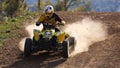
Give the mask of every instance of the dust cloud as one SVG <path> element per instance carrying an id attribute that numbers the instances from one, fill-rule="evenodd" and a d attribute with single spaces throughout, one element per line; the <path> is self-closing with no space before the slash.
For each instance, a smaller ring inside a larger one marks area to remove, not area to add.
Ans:
<path id="1" fill-rule="evenodd" d="M 18 47 L 20 50 L 20 51 L 24 52 L 24 48 L 25 40 L 27 37 L 26 37 L 22 39 L 19 43 Z"/>
<path id="2" fill-rule="evenodd" d="M 72 24 L 70 24 L 66 25 L 65 29 L 63 30 L 72 36 L 75 37 L 76 41 L 76 45 L 75 50 L 72 54 L 72 56 L 73 56 L 79 53 L 86 51 L 88 51 L 89 46 L 94 43 L 100 41 L 105 40 L 107 37 L 107 27 L 105 25 L 98 21 L 94 21 L 88 18 L 86 18 L 81 21 L 75 22 Z"/>
<path id="3" fill-rule="evenodd" d="M 94 21 L 88 18 L 86 18 L 81 21 L 75 22 L 71 24 L 67 24 L 65 27 L 64 31 L 71 35 L 71 36 L 75 37 L 77 43 L 76 44 L 75 50 L 72 54 L 73 56 L 79 53 L 86 51 L 88 51 L 88 47 L 92 44 L 99 41 L 105 40 L 107 37 L 107 30 L 105 25 L 98 21 Z M 29 36 L 27 36 L 31 38 L 33 37 L 33 29 L 42 29 L 43 27 L 43 25 L 42 25 L 38 27 L 34 24 L 33 24 L 26 26 L 26 31 L 28 31 Z M 24 48 L 25 40 L 27 37 L 26 37 L 20 41 L 19 45 L 19 49 L 22 51 L 24 51 Z"/>
<path id="4" fill-rule="evenodd" d="M 42 30 L 43 26 L 42 24 L 39 26 L 34 25 L 36 24 L 29 24 L 31 25 L 27 25 L 25 29 L 28 33 L 29 35 L 29 36 L 22 39 L 19 44 L 19 46 L 18 46 L 21 51 L 24 52 L 24 48 L 25 40 L 27 38 L 31 38 L 32 40 L 33 34 L 33 30 L 36 29 Z"/>

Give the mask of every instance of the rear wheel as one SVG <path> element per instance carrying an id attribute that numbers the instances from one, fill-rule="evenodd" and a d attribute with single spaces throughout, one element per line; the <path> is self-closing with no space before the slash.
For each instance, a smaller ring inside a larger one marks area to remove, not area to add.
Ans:
<path id="1" fill-rule="evenodd" d="M 24 54 L 26 57 L 31 55 L 32 44 L 32 40 L 29 38 L 28 37 L 25 41 L 24 52 Z"/>
<path id="2" fill-rule="evenodd" d="M 70 43 L 70 45 L 74 45 L 75 43 L 75 38 L 74 37 L 70 37 L 69 41 Z"/>
<path id="3" fill-rule="evenodd" d="M 71 52 L 72 51 L 76 50 L 75 49 L 75 46 L 76 42 L 74 37 L 70 37 L 69 42 Z"/>
<path id="4" fill-rule="evenodd" d="M 63 49 L 62 54 L 64 58 L 66 58 L 70 57 L 69 46 L 69 42 L 67 41 L 63 41 Z"/>

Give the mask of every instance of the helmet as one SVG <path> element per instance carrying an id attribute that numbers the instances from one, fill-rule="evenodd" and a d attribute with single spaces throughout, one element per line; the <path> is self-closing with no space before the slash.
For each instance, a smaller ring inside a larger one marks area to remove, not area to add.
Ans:
<path id="1" fill-rule="evenodd" d="M 45 7 L 44 11 L 46 16 L 48 17 L 52 17 L 53 13 L 54 13 L 54 9 L 52 5 L 49 5 Z"/>
<path id="2" fill-rule="evenodd" d="M 44 10 L 45 13 L 54 13 L 54 9 L 52 5 L 47 5 Z"/>

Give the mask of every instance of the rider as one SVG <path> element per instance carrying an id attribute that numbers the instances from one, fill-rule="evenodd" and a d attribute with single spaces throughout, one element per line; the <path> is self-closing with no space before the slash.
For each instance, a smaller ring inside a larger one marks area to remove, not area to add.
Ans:
<path id="1" fill-rule="evenodd" d="M 47 5 L 44 10 L 44 12 L 40 17 L 38 21 L 36 22 L 36 26 L 38 26 L 42 23 L 44 27 L 43 30 L 47 28 L 48 26 L 46 25 L 53 25 L 55 27 L 55 31 L 60 31 L 57 26 L 60 24 L 63 25 L 65 24 L 65 20 L 64 22 L 54 11 L 54 9 L 52 5 Z"/>

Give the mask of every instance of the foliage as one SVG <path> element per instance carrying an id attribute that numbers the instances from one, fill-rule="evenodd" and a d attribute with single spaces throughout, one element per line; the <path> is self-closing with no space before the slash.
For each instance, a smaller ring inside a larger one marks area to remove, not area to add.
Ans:
<path id="1" fill-rule="evenodd" d="M 20 25 L 18 24 L 21 24 L 16 22 L 18 21 L 14 22 L 13 23 L 10 19 L 10 21 L 5 23 L 5 22 L 1 24 L 3 25 L 0 25 L 0 46 L 2 46 L 3 45 L 5 40 L 9 38 L 14 38 L 18 35 L 15 33 L 14 34 L 15 30 L 16 30 L 20 28 Z"/>
<path id="2" fill-rule="evenodd" d="M 57 0 L 56 4 L 52 4 L 52 3 L 51 0 L 47 0 L 43 1 L 44 0 L 38 0 L 38 8 L 39 6 L 40 10 L 43 10 L 45 6 L 51 4 L 54 6 L 56 11 L 63 11 L 61 10 L 66 11 L 67 11 L 72 8 L 74 7 L 72 6 L 79 6 L 75 8 L 79 8 L 78 9 L 82 7 L 83 7 L 85 12 L 86 9 L 86 11 L 89 10 L 90 3 L 89 1 L 89 4 L 87 0 Z M 81 4 L 84 4 L 84 6 L 81 6 Z"/>
<path id="3" fill-rule="evenodd" d="M 55 5 L 55 9 L 58 11 L 62 10 L 67 11 L 69 7 L 70 8 L 71 5 L 72 7 L 75 3 L 76 2 L 78 1 L 76 0 L 58 0 L 56 4 Z"/>
<path id="4" fill-rule="evenodd" d="M 35 15 L 39 15 L 36 13 L 29 12 L 24 15 L 20 15 L 16 17 L 12 18 L 9 18 L 7 22 L 0 21 L 0 46 L 2 46 L 5 42 L 6 39 L 11 38 L 19 38 L 20 37 L 19 32 L 16 32 L 23 28 L 23 25 L 26 24 L 26 21 L 30 23 L 30 21 L 31 21 L 37 16 Z"/>
<path id="5" fill-rule="evenodd" d="M 5 3 L 6 5 L 6 0 L 0 0 L 0 14 L 4 9 L 5 11 L 6 6 Z"/>
<path id="6" fill-rule="evenodd" d="M 45 6 L 48 5 L 52 4 L 51 0 L 46 0 L 45 5 Z"/>
<path id="7" fill-rule="evenodd" d="M 55 7 L 56 11 L 62 11 L 60 10 L 68 11 L 69 9 L 77 11 L 91 11 L 92 7 L 91 8 L 92 4 L 91 6 L 91 1 L 85 0 L 57 0 L 57 4 L 56 2 Z"/>
<path id="8" fill-rule="evenodd" d="M 44 6 L 45 2 L 44 4 L 43 0 L 38 0 L 38 5 L 37 6 L 39 10 L 42 10 Z"/>
<path id="9" fill-rule="evenodd" d="M 51 5 L 52 4 L 51 0 L 47 0 L 43 1 L 44 0 L 38 0 L 38 8 L 39 10 L 43 10 L 46 5 Z"/>
<path id="10" fill-rule="evenodd" d="M 53 5 L 56 11 L 66 11 L 70 10 L 81 11 L 91 11 L 92 9 L 91 1 L 89 0 L 57 0 L 55 4 L 52 3 L 52 0 L 38 0 L 38 6 L 39 10 L 43 10 L 45 6 L 50 4 Z"/>
<path id="11" fill-rule="evenodd" d="M 0 12 L 4 11 L 5 12 L 7 16 L 12 17 L 14 17 L 18 15 L 23 14 L 27 9 L 28 11 L 27 4 L 23 1 L 25 0 L 1 0 L 0 4 L 1 2 L 0 6 L 1 4 L 0 8 Z"/>
<path id="12" fill-rule="evenodd" d="M 55 5 L 55 9 L 56 11 L 60 11 L 63 10 L 64 4 L 63 6 L 63 1 L 57 0 L 57 3 Z"/>
<path id="13" fill-rule="evenodd" d="M 81 0 L 80 8 L 81 7 L 85 8 L 82 10 L 84 11 L 92 11 L 92 6 L 91 1 L 87 0 Z M 82 4 L 82 5 L 81 6 L 81 4 Z"/>

